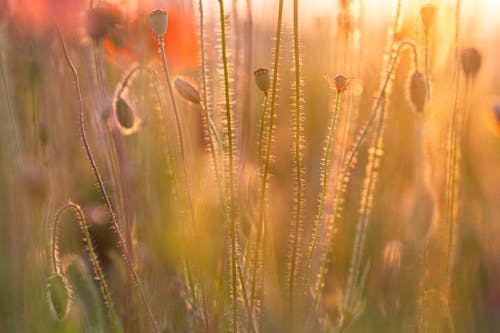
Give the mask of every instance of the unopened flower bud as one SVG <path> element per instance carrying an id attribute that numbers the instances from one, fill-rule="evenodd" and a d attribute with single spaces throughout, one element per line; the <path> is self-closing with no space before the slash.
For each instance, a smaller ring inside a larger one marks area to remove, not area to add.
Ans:
<path id="1" fill-rule="evenodd" d="M 436 8 L 434 5 L 430 4 L 425 4 L 427 5 L 422 6 L 420 12 L 422 24 L 425 32 L 428 32 L 432 25 L 434 21 L 436 12 Z"/>
<path id="2" fill-rule="evenodd" d="M 410 77 L 408 85 L 408 97 L 409 103 L 413 110 L 418 113 L 422 113 L 424 111 L 425 105 L 427 98 L 427 88 L 425 76 L 424 74 L 416 70 Z"/>
<path id="3" fill-rule="evenodd" d="M 463 50 L 460 55 L 460 58 L 463 72 L 467 78 L 474 78 L 477 74 L 480 68 L 481 64 L 481 55 L 476 48 L 471 47 Z"/>
<path id="4" fill-rule="evenodd" d="M 64 320 L 68 314 L 71 304 L 71 289 L 67 280 L 63 275 L 58 273 L 53 275 L 49 278 L 47 289 L 48 287 L 47 294 L 49 303 L 51 311 L 57 320 Z"/>
<path id="5" fill-rule="evenodd" d="M 165 10 L 159 9 L 157 9 L 150 13 L 150 24 L 151 28 L 155 35 L 159 38 L 163 38 L 167 31 L 168 21 L 168 14 Z"/>
<path id="6" fill-rule="evenodd" d="M 115 111 L 117 119 L 117 120 L 122 127 L 126 129 L 129 129 L 133 127 L 135 119 L 134 113 L 127 102 L 122 98 L 120 96 L 115 102 Z"/>
<path id="7" fill-rule="evenodd" d="M 254 71 L 255 81 L 260 90 L 261 90 L 266 96 L 270 87 L 270 77 L 269 70 L 264 68 L 261 68 Z"/>
<path id="8" fill-rule="evenodd" d="M 181 78 L 176 78 L 174 82 L 174 84 L 178 93 L 184 98 L 190 102 L 194 104 L 200 104 L 201 102 L 201 98 L 198 90 L 194 86 L 194 85 L 187 81 Z"/>

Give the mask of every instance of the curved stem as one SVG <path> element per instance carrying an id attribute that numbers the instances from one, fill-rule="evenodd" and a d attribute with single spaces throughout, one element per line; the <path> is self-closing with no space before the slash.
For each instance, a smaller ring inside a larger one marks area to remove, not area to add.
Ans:
<path id="1" fill-rule="evenodd" d="M 79 117 L 79 124 L 80 132 L 84 145 L 85 151 L 91 165 L 95 177 L 98 183 L 99 188 L 104 198 L 107 209 L 112 222 L 113 229 L 118 239 L 118 244 L 122 251 L 124 260 L 129 271 L 133 278 L 140 295 L 141 300 L 146 310 L 149 321 L 155 333 L 159 333 L 160 331 L 157 323 L 147 302 L 143 288 L 137 273 L 131 261 L 128 249 L 123 237 L 112 205 L 108 194 L 94 158 L 89 145 L 84 125 L 83 99 L 82 98 L 79 78 L 76 68 L 70 58 L 67 49 L 64 39 L 58 27 L 57 31 L 63 50 L 64 56 L 71 70 L 75 82 L 78 101 Z"/>
<path id="2" fill-rule="evenodd" d="M 54 274 L 62 274 L 58 252 L 58 236 L 61 214 L 68 209 L 72 210 L 76 218 L 81 229 L 86 249 L 89 255 L 91 264 L 97 280 L 99 284 L 104 301 L 107 308 L 115 330 L 120 333 L 121 329 L 121 326 L 112 302 L 109 289 L 104 277 L 104 274 L 99 264 L 90 235 L 84 214 L 80 206 L 70 200 L 56 212 L 54 221 L 51 247 L 52 259 L 52 268 Z"/>

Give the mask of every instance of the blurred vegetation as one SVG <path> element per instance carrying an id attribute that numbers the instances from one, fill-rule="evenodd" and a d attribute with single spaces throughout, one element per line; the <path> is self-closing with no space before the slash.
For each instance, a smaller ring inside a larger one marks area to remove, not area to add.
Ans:
<path id="1" fill-rule="evenodd" d="M 228 332 L 499 332 L 500 322 L 500 203 L 500 142 L 499 39 L 494 33 L 483 35 L 468 23 L 482 17 L 468 17 L 466 1 L 397 2 L 380 10 L 381 20 L 373 18 L 364 0 L 340 0 L 323 11 L 305 1 L 226 1 L 223 13 L 220 1 L 146 1 L 128 2 L 34 0 L 30 2 L 0 0 L 0 188 L 0 332 Z M 169 16 L 164 48 L 168 76 L 159 51 L 163 32 L 150 27 L 150 13 L 157 8 L 164 8 Z M 101 189 L 82 141 L 79 102 L 80 96 L 86 137 L 105 190 Z M 68 60 L 74 64 L 81 87 L 78 92 Z M 87 224 L 96 262 L 83 233 Z M 108 287 L 111 305 L 102 297 Z M 74 207 L 58 216 L 62 206 Z M 171 96 L 167 79 L 175 91 Z"/>

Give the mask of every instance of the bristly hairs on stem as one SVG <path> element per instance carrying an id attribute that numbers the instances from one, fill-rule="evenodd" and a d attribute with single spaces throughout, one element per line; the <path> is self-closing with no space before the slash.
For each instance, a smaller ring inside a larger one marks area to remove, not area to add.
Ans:
<path id="1" fill-rule="evenodd" d="M 302 153 L 303 149 L 302 138 L 302 115 L 303 111 L 301 102 L 302 100 L 300 63 L 299 38 L 299 15 L 298 0 L 294 0 L 293 5 L 293 30 L 294 58 L 295 87 L 294 96 L 295 101 L 294 128 L 294 166 L 296 182 L 295 187 L 296 194 L 295 203 L 294 222 L 290 225 L 292 226 L 291 239 L 292 246 L 290 256 L 288 284 L 289 292 L 288 298 L 289 314 L 289 318 L 294 318 L 295 291 L 297 275 L 297 268 L 300 255 L 300 234 L 302 231 L 302 209 L 304 198 L 304 178 L 302 160 L 303 158 Z"/>
<path id="2" fill-rule="evenodd" d="M 95 177 L 96 177 L 101 194 L 103 195 L 108 213 L 111 220 L 113 229 L 118 239 L 118 244 L 123 254 L 123 257 L 127 267 L 133 278 L 140 295 L 141 300 L 144 306 L 150 323 L 154 332 L 159 333 L 160 330 L 148 303 L 139 277 L 131 261 L 130 255 L 122 234 L 112 205 L 108 194 L 94 158 L 89 145 L 84 125 L 83 99 L 82 98 L 79 77 L 76 68 L 70 58 L 68 52 L 65 42 L 60 30 L 57 26 L 56 28 L 63 50 L 64 56 L 73 76 L 75 82 L 78 101 L 80 134 L 84 144 L 85 151 L 91 165 Z"/>
<path id="3" fill-rule="evenodd" d="M 51 244 L 52 272 L 53 275 L 63 275 L 59 256 L 58 245 L 58 235 L 60 227 L 60 220 L 62 213 L 69 209 L 71 209 L 80 227 L 83 237 L 84 245 L 89 255 L 91 264 L 95 275 L 95 278 L 98 282 L 106 306 L 115 331 L 120 332 L 122 328 L 114 307 L 109 289 L 105 279 L 96 254 L 84 214 L 80 206 L 68 199 L 68 202 L 59 209 L 56 214 L 54 219 Z"/>
<path id="4" fill-rule="evenodd" d="M 348 178 L 353 162 L 378 112 L 390 80 L 398 63 L 401 51 L 406 47 L 411 47 L 413 54 L 413 61 L 416 70 L 418 68 L 417 47 L 413 40 L 407 39 L 398 43 L 390 61 L 389 68 L 386 74 L 370 114 L 367 120 L 359 132 L 356 140 L 347 157 L 344 169 L 338 181 L 337 197 L 335 201 L 333 212 L 333 219 L 331 229 L 333 231 L 340 214 L 341 200 L 343 189 L 347 186 L 346 182 Z M 331 232 L 327 245 L 326 251 L 324 255 L 318 276 L 313 297 L 313 305 L 311 311 L 315 311 L 319 298 L 325 276 L 326 276 L 329 257 L 333 249 L 334 232 Z"/>
<path id="5" fill-rule="evenodd" d="M 268 128 L 267 135 L 266 151 L 264 161 L 259 161 L 259 165 L 262 165 L 262 177 L 260 193 L 258 230 L 257 235 L 256 246 L 252 265 L 253 267 L 250 297 L 251 304 L 250 308 L 251 314 L 250 320 L 253 320 L 253 306 L 255 302 L 257 271 L 259 260 L 259 255 L 262 239 L 266 234 L 266 215 L 267 193 L 269 178 L 269 170 L 271 155 L 271 148 L 273 140 L 274 123 L 276 116 L 276 103 L 278 87 L 278 77 L 280 57 L 283 16 L 283 10 L 284 0 L 279 0 L 275 42 L 273 74 L 271 86 L 270 107 Z M 262 273 L 264 276 L 264 265 L 262 265 Z M 268 94 L 266 90 L 266 103 Z"/>
<path id="6" fill-rule="evenodd" d="M 232 117 L 230 100 L 229 85 L 228 63 L 226 51 L 226 42 L 225 19 L 223 0 L 219 0 L 219 8 L 221 32 L 222 57 L 224 73 L 224 81 L 225 101 L 228 143 L 228 151 L 229 163 L 228 168 L 229 204 L 230 234 L 231 244 L 230 248 L 231 256 L 231 296 L 232 318 L 231 328 L 233 333 L 237 333 L 239 324 L 238 303 L 237 269 L 238 261 L 238 253 L 237 230 L 235 206 L 234 161 L 233 140 Z"/>
<path id="7" fill-rule="evenodd" d="M 350 83 L 344 77 L 339 75 L 335 79 L 336 82 L 338 77 L 338 81 L 344 81 L 344 84 L 340 83 L 336 90 L 335 102 L 335 106 L 331 117 L 331 121 L 325 146 L 320 180 L 321 190 L 318 207 L 318 212 L 312 226 L 312 238 L 309 247 L 305 265 L 305 271 L 304 276 L 306 280 L 306 285 L 310 277 L 309 274 L 311 262 L 318 238 L 321 221 L 324 207 L 328 184 L 329 154 L 330 156 L 331 146 L 335 133 L 337 115 L 340 109 L 341 99 L 342 94 Z"/>

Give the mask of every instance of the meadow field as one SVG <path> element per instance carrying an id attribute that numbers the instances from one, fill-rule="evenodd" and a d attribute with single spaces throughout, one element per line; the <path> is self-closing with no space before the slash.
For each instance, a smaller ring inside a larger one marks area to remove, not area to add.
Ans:
<path id="1" fill-rule="evenodd" d="M 0 0 L 0 275 L 0 332 L 252 332 L 422 332 L 443 333 L 500 332 L 500 7 L 499 0 Z"/>

